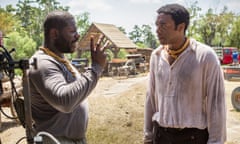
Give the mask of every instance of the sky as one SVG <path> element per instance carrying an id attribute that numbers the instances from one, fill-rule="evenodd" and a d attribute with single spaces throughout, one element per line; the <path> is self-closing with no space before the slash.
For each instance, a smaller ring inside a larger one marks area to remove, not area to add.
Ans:
<path id="1" fill-rule="evenodd" d="M 64 6 L 68 6 L 70 7 L 69 11 L 74 15 L 80 14 L 84 12 L 88 12 L 90 13 L 89 17 L 89 21 L 92 22 L 112 24 L 118 27 L 120 26 L 126 29 L 127 33 L 133 30 L 134 25 L 142 26 L 144 24 L 150 25 L 154 30 L 155 26 L 155 21 L 157 14 L 157 9 L 166 4 L 172 3 L 176 3 L 181 4 L 187 7 L 189 7 L 191 3 L 196 0 L 57 0 Z M 221 11 L 225 5 L 228 9 L 236 13 L 240 13 L 240 0 L 198 0 L 198 7 L 202 8 L 202 12 L 206 12 L 207 9 L 211 8 L 217 11 Z M 0 0 L 0 7 L 4 7 L 8 4 L 15 5 L 19 0 Z"/>

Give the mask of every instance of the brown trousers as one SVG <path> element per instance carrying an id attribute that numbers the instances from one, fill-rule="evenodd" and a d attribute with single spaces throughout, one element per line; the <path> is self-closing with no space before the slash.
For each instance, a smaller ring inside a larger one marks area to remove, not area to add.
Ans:
<path id="1" fill-rule="evenodd" d="M 208 138 L 208 134 L 209 136 L 207 129 L 205 129 L 189 128 L 180 129 L 174 128 L 168 128 L 160 127 L 155 121 L 154 124 L 154 135 L 153 144 L 207 144 Z"/>

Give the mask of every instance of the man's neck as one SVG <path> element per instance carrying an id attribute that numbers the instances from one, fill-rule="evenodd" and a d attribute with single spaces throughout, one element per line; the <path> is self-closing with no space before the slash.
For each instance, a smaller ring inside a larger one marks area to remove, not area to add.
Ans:
<path id="1" fill-rule="evenodd" d="M 54 46 L 45 44 L 44 47 L 45 48 L 49 49 L 51 51 L 58 56 L 62 58 L 64 58 L 64 54 L 57 50 L 58 49 Z"/>
<path id="2" fill-rule="evenodd" d="M 184 37 L 178 40 L 175 40 L 177 41 L 173 44 L 168 44 L 168 48 L 171 50 L 176 50 L 181 49 L 184 44 L 186 40 L 186 37 Z"/>

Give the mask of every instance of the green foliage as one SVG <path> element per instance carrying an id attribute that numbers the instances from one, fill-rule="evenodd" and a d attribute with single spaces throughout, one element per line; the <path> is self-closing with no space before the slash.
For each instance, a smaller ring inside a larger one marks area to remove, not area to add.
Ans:
<path id="1" fill-rule="evenodd" d="M 76 22 L 80 36 L 82 37 L 87 31 L 90 26 L 89 17 L 90 14 L 87 12 L 85 12 L 79 15 L 74 16 L 76 17 Z"/>
<path id="2" fill-rule="evenodd" d="M 217 28 L 216 30 L 216 28 L 218 24 L 218 22 L 216 20 L 216 14 L 214 14 L 212 9 L 209 9 L 205 16 L 202 16 L 201 20 L 199 20 L 199 23 L 200 25 L 198 29 L 198 34 L 199 32 L 200 36 L 201 34 L 204 41 L 204 43 L 209 44 L 207 45 L 212 45 L 212 42 L 215 36 Z"/>
<path id="3" fill-rule="evenodd" d="M 81 54 L 81 58 L 87 58 L 90 63 L 91 63 L 91 55 L 90 51 L 85 51 Z M 105 51 L 107 55 L 107 61 L 110 61 L 114 56 L 111 50 L 110 49 L 106 49 L 106 51 Z M 126 58 L 126 56 L 127 52 L 124 50 L 120 50 L 119 54 L 118 52 L 118 57 L 120 58 L 124 58 L 122 59 Z"/>
<path id="4" fill-rule="evenodd" d="M 91 63 L 91 55 L 90 51 L 85 51 L 81 54 L 81 58 L 85 58 L 88 59 L 89 63 Z"/>
<path id="5" fill-rule="evenodd" d="M 56 0 L 19 0 L 16 6 L 8 5 L 4 8 L 0 8 L 0 30 L 2 30 L 5 35 L 7 35 L 12 32 L 16 32 L 20 33 L 21 37 L 18 41 L 22 41 L 26 37 L 33 39 L 28 43 L 26 42 L 27 47 L 32 47 L 36 48 L 38 46 L 42 45 L 43 37 L 43 31 L 42 26 L 45 16 L 51 11 L 60 9 L 63 10 L 68 11 L 69 7 L 63 6 Z M 196 39 L 209 45 L 214 45 L 233 46 L 240 47 L 239 29 L 239 14 L 235 14 L 227 9 L 227 7 L 223 8 L 220 13 L 216 13 L 214 8 L 209 10 L 205 13 L 200 12 L 202 10 L 198 5 L 198 1 L 190 1 L 190 5 L 188 9 L 190 13 L 190 24 L 187 31 L 187 35 Z M 148 25 L 143 25 L 141 26 L 135 25 L 130 33 L 128 33 L 130 39 L 135 43 L 141 48 L 149 47 L 155 48 L 160 44 L 156 37 L 155 33 L 152 32 L 152 27 Z M 79 32 L 82 37 L 88 29 L 90 25 L 89 17 L 90 13 L 86 12 L 76 16 L 76 20 Z M 31 53 L 29 49 L 22 45 L 16 44 L 12 40 L 12 47 L 27 49 L 28 52 L 22 55 L 20 51 L 18 58 L 26 56 L 29 57 Z M 124 27 L 119 27 L 120 31 L 126 34 Z M 76 56 L 75 54 L 71 54 L 68 58 L 72 58 Z M 121 58 L 125 54 L 119 54 Z M 37 44 L 34 46 L 33 41 Z M 109 54 L 113 54 L 110 51 Z"/>
<path id="6" fill-rule="evenodd" d="M 4 44 L 7 49 L 10 50 L 13 48 L 15 48 L 15 52 L 12 55 L 15 60 L 25 59 L 30 58 L 31 55 L 35 52 L 36 46 L 36 42 L 27 35 L 24 35 L 17 32 L 12 32 L 7 35 L 8 38 L 6 39 L 4 39 Z"/>
<path id="7" fill-rule="evenodd" d="M 141 39 L 142 35 L 142 31 L 140 27 L 137 25 L 135 25 L 133 29 L 134 30 L 129 33 L 129 38 L 135 43 L 139 43 L 144 41 Z"/>
<path id="8" fill-rule="evenodd" d="M 200 37 L 195 34 L 197 34 L 196 29 L 196 28 L 198 25 L 198 21 L 200 14 L 198 13 L 202 10 L 200 9 L 202 8 L 198 7 L 198 1 L 194 1 L 196 2 L 191 3 L 189 8 L 188 9 L 188 10 L 190 14 L 190 22 L 189 26 L 187 30 L 187 35 L 190 37 Z"/>
<path id="9" fill-rule="evenodd" d="M 113 52 L 109 49 L 106 49 L 107 59 L 109 62 L 114 56 Z"/>
<path id="10" fill-rule="evenodd" d="M 70 59 L 76 58 L 76 55 L 78 54 L 74 53 L 69 53 L 64 55 L 68 58 L 66 59 L 72 60 Z"/>
<path id="11" fill-rule="evenodd" d="M 156 36 L 152 33 L 152 29 L 151 26 L 147 25 L 143 25 L 140 27 L 137 25 L 135 25 L 134 28 L 134 30 L 129 33 L 129 37 L 134 43 L 143 48 L 143 47 L 146 48 L 144 47 L 156 48 L 157 46 L 157 41 Z"/>
<path id="12" fill-rule="evenodd" d="M 240 16 L 238 16 L 234 19 L 231 31 L 229 35 L 230 35 L 227 42 L 226 41 L 227 45 L 228 46 L 232 46 L 240 48 Z"/>
<path id="13" fill-rule="evenodd" d="M 85 58 L 90 59 L 91 57 L 91 55 L 90 51 L 84 51 L 81 56 L 81 58 Z"/>
<path id="14" fill-rule="evenodd" d="M 14 15 L 10 13 L 5 11 L 4 9 L 0 8 L 0 30 L 5 34 L 10 32 L 13 31 L 15 24 L 17 24 L 18 23 L 17 19 L 13 16 Z"/>
<path id="15" fill-rule="evenodd" d="M 229 22 L 235 21 L 234 20 L 234 14 L 232 12 L 228 12 L 228 11 L 227 7 L 224 7 L 222 11 L 217 15 L 216 16 L 216 30 L 215 37 L 213 39 L 211 44 L 217 46 L 225 46 L 226 44 L 226 42 L 229 37 L 229 29 L 231 29 L 232 25 L 233 24 Z"/>
<path id="16" fill-rule="evenodd" d="M 152 32 L 152 28 L 148 25 L 142 25 L 142 33 L 143 41 L 146 47 L 152 48 L 156 48 L 157 46 L 157 40 L 155 36 Z"/>
<path id="17" fill-rule="evenodd" d="M 193 37 L 197 40 L 198 40 L 211 46 L 226 46 L 229 41 L 230 38 L 229 33 L 233 30 L 231 29 L 232 25 L 232 21 L 234 21 L 234 15 L 233 13 L 228 11 L 227 7 L 223 8 L 220 13 L 216 13 L 212 8 L 208 9 L 207 13 L 200 15 L 201 7 L 200 9 L 197 5 L 197 1 L 193 3 L 189 9 L 191 17 L 191 22 L 187 32 L 188 36 Z"/>
<path id="18" fill-rule="evenodd" d="M 119 53 L 118 53 L 117 57 L 121 59 L 125 59 L 127 54 L 128 54 L 125 49 L 120 49 Z"/>
<path id="19" fill-rule="evenodd" d="M 19 0 L 16 6 L 17 6 L 16 11 L 15 9 L 16 15 L 16 17 L 21 21 L 21 25 L 30 37 L 36 42 L 38 46 L 42 44 L 43 34 L 43 29 L 42 27 L 45 16 L 51 11 L 56 10 L 66 10 L 66 11 L 70 8 L 61 6 L 60 3 L 55 0 L 38 0 L 34 1 L 28 0 L 21 1 L 23 0 Z"/>
<path id="20" fill-rule="evenodd" d="M 91 64 L 91 55 L 90 51 L 85 51 L 81 54 L 81 58 L 85 58 L 88 59 L 88 60 Z M 107 55 L 107 61 L 109 61 L 113 58 L 113 54 L 111 50 L 107 49 L 105 50 L 107 51 L 105 51 Z"/>
<path id="21" fill-rule="evenodd" d="M 140 48 L 145 48 L 146 47 L 145 44 L 141 43 L 134 43 Z"/>

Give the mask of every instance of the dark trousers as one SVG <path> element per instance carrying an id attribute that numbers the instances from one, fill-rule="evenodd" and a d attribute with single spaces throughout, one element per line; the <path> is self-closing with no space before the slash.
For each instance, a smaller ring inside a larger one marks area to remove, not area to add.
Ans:
<path id="1" fill-rule="evenodd" d="M 174 128 L 168 128 L 160 127 L 155 121 L 154 126 L 154 135 L 153 144 L 207 144 L 208 138 L 208 133 L 207 129 L 205 129 L 189 128 L 180 129 Z"/>

